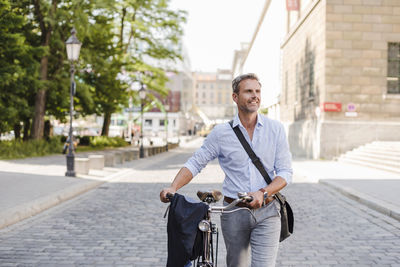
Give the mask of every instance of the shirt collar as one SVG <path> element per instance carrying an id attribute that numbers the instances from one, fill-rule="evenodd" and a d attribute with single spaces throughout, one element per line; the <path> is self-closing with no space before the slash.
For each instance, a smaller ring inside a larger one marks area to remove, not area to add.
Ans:
<path id="1" fill-rule="evenodd" d="M 242 127 L 244 127 L 241 122 L 239 118 L 238 114 L 236 114 L 233 120 L 233 127 L 237 127 L 235 126 L 240 125 Z M 257 116 L 257 125 L 263 126 L 263 121 L 261 115 L 262 117 L 262 115 L 258 113 Z"/>

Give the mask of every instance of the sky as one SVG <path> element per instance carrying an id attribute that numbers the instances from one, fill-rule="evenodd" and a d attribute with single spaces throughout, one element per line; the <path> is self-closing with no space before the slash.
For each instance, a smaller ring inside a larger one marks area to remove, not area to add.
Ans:
<path id="1" fill-rule="evenodd" d="M 215 71 L 219 68 L 231 68 L 234 50 L 239 49 L 241 42 L 249 42 L 253 33 L 262 9 L 265 0 L 171 0 L 171 7 L 174 9 L 180 9 L 188 11 L 187 23 L 184 26 L 184 42 L 188 50 L 193 71 Z"/>
<path id="2" fill-rule="evenodd" d="M 183 40 L 188 52 L 191 64 L 192 71 L 207 71 L 214 72 L 218 69 L 231 69 L 233 60 L 234 50 L 239 50 L 243 41 L 250 43 L 266 0 L 171 0 L 170 4 L 172 9 L 179 9 L 188 11 L 187 22 L 184 26 L 184 35 Z M 271 95 L 277 95 L 279 86 L 279 76 L 280 44 L 282 37 L 282 26 L 285 19 L 282 15 L 285 1 L 279 0 L 272 0 L 266 16 L 267 18 L 260 31 L 258 39 L 252 53 L 249 57 L 244 71 L 257 73 L 262 80 L 263 88 L 268 88 L 269 96 L 266 91 L 264 92 L 265 96 L 271 99 Z"/>

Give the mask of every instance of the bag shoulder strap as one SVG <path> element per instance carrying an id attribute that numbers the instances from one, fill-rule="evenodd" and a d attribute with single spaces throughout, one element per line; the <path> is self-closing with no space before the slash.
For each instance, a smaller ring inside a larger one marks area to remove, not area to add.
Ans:
<path id="1" fill-rule="evenodd" d="M 248 143 L 243 135 L 243 134 L 239 128 L 239 126 L 233 127 L 233 121 L 232 119 L 229 123 L 232 128 L 234 131 L 240 142 L 254 164 L 264 178 L 268 185 L 272 182 L 272 181 L 261 162 L 259 158 L 254 152 Z"/>

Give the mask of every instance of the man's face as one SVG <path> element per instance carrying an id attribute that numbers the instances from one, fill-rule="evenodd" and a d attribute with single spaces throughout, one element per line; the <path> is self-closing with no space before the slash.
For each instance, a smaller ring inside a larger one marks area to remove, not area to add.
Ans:
<path id="1" fill-rule="evenodd" d="M 246 79 L 239 83 L 239 94 L 233 93 L 232 97 L 234 101 L 242 112 L 248 113 L 252 113 L 257 112 L 260 106 L 261 98 L 261 86 L 257 80 L 250 79 Z"/>

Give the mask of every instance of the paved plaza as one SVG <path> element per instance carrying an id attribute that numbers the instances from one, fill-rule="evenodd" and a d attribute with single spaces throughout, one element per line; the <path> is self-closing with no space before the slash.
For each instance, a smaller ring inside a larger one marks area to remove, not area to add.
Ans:
<path id="1" fill-rule="evenodd" d="M 147 159 L 123 165 L 124 174 L 82 195 L 16 224 L 0 230 L 0 266 L 165 266 L 167 255 L 167 244 L 166 221 L 163 217 L 167 205 L 159 202 L 159 191 L 168 184 L 185 161 L 200 143 L 192 142 L 191 144 Z M 281 244 L 276 266 L 400 266 L 400 222 L 375 211 L 346 197 L 325 185 L 307 181 L 304 177 L 297 181 L 295 176 L 294 183 L 283 191 L 295 212 L 295 234 Z M 221 189 L 223 174 L 215 160 L 206 167 L 192 183 L 182 189 L 180 193 L 193 197 L 198 189 Z M 225 250 L 221 233 L 218 266 L 225 266 Z M 214 215 L 216 223 L 219 216 Z"/>

